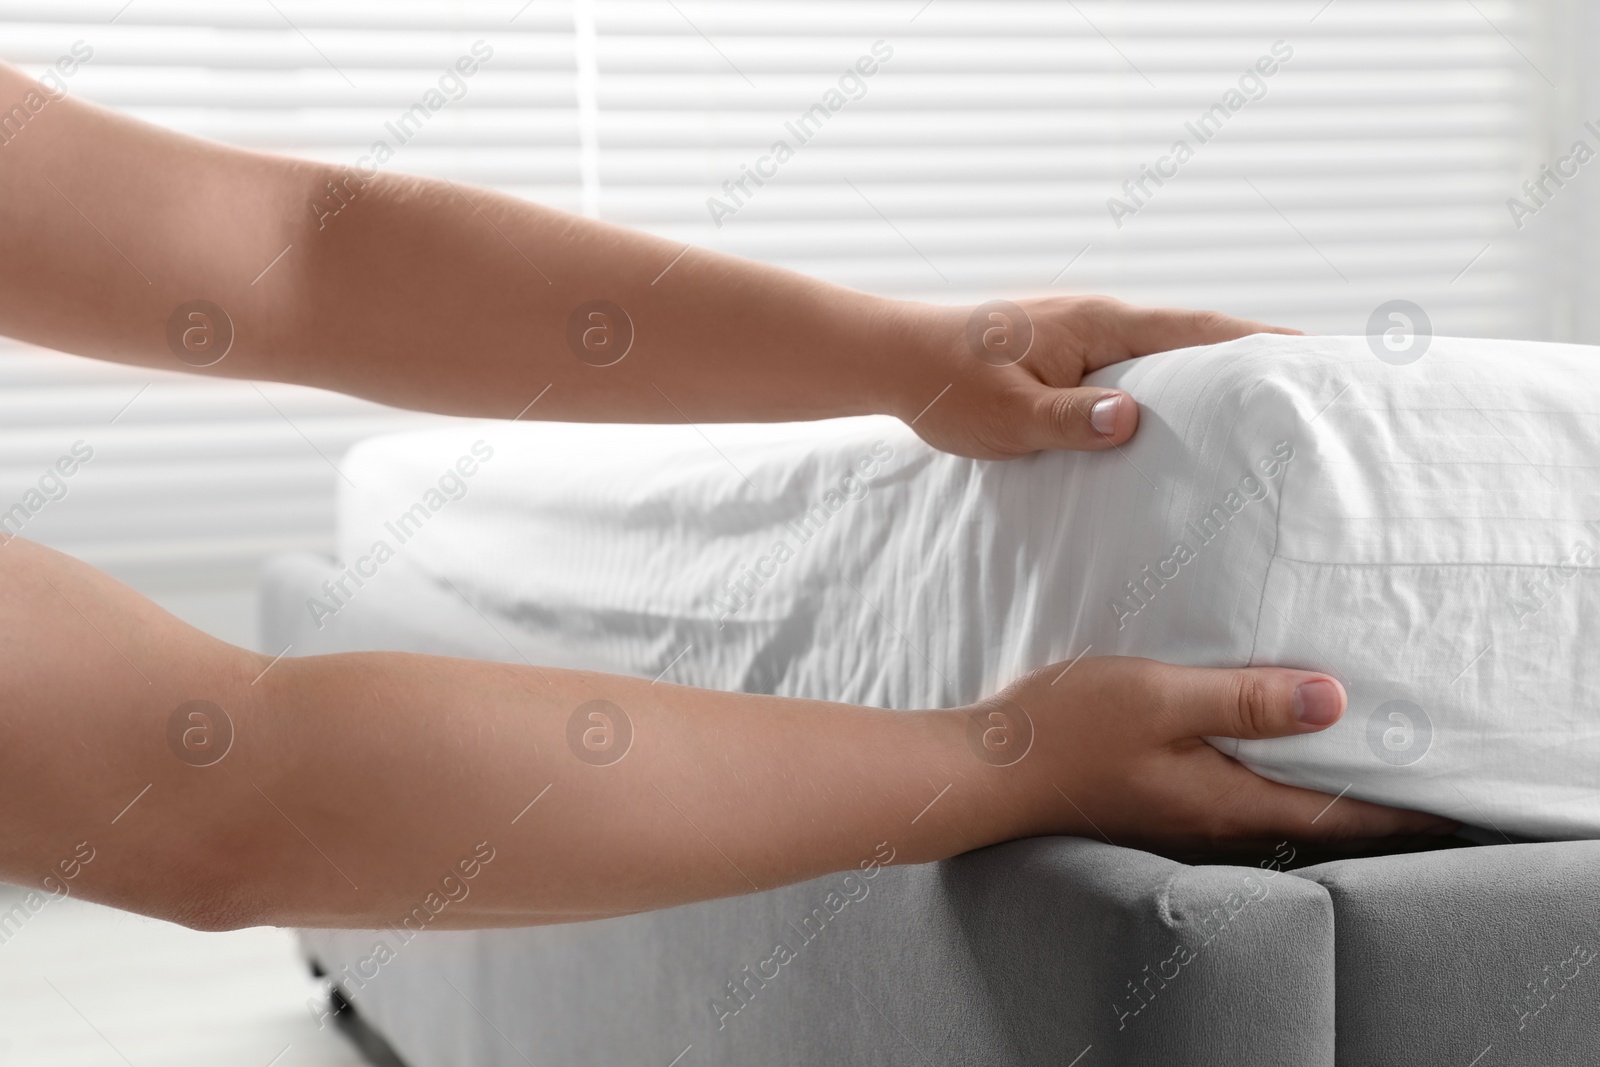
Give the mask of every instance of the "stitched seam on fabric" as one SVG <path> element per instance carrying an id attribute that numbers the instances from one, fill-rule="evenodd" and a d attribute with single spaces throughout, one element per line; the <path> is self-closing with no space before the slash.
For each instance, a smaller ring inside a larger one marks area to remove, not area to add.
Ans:
<path id="1" fill-rule="evenodd" d="M 1158 918 L 1162 921 L 1169 931 L 1176 932 L 1177 928 L 1177 922 L 1172 915 L 1170 904 L 1171 889 L 1178 876 L 1178 872 L 1173 872 L 1166 877 L 1157 891 L 1156 905 Z"/>
<path id="2" fill-rule="evenodd" d="M 1308 566 L 1358 568 L 1479 568 L 1526 569 L 1544 570 L 1560 565 L 1570 566 L 1577 571 L 1600 573 L 1600 565 L 1587 566 L 1572 564 L 1559 564 L 1554 561 L 1547 563 L 1513 563 L 1488 561 L 1436 562 L 1358 562 L 1306 560 L 1279 556 L 1274 552 L 1274 559 L 1285 563 Z"/>
<path id="3" fill-rule="evenodd" d="M 1258 375 L 1248 383 L 1233 405 L 1216 402 L 1202 405 L 1212 413 L 1204 428 L 1198 451 L 1204 453 L 1218 424 L 1222 423 L 1226 428 L 1220 434 L 1226 440 L 1227 429 L 1239 426 L 1254 394 L 1268 383 Z M 1202 486 L 1198 479 L 1191 488 L 1193 499 L 1189 503 L 1191 508 L 1196 504 L 1215 498 L 1223 468 L 1219 466 L 1210 473 L 1210 481 Z M 1239 360 L 1254 373 L 1254 365 L 1271 366 L 1271 361 L 1267 354 L 1261 353 L 1253 360 Z M 1216 381 L 1227 367 L 1215 368 L 1201 391 L 1203 396 L 1216 385 Z M 1185 593 L 1184 605 L 1192 611 L 1195 591 L 1192 587 Z M 1258 603 L 1257 622 L 1259 627 L 1261 607 Z M 1272 562 L 1269 556 L 1268 569 Z"/>
<path id="4" fill-rule="evenodd" d="M 1245 666 L 1254 666 L 1264 608 L 1267 601 L 1267 591 L 1273 566 L 1278 558 L 1278 551 L 1281 535 L 1281 519 L 1286 493 L 1287 480 L 1290 468 L 1286 467 L 1279 483 L 1274 512 L 1274 526 L 1272 546 L 1266 565 L 1263 569 L 1255 623 L 1252 633 L 1252 640 Z M 1237 756 L 1238 744 L 1236 740 L 1234 747 Z M 1304 425 L 1309 428 L 1309 422 Z"/>
<path id="5" fill-rule="evenodd" d="M 1283 499 L 1281 483 L 1278 499 L 1278 508 L 1274 517 L 1274 529 L 1273 546 L 1263 571 L 1257 608 L 1257 615 L 1253 631 L 1249 655 L 1246 661 L 1246 666 L 1254 666 L 1264 608 L 1267 602 L 1267 592 L 1273 567 L 1279 558 L 1277 551 L 1281 527 L 1281 518 Z M 1283 480 L 1287 481 L 1287 470 Z"/>
<path id="6" fill-rule="evenodd" d="M 1303 874 L 1298 870 L 1289 870 L 1281 873 L 1297 877 L 1320 890 L 1327 902 L 1330 931 L 1328 946 L 1331 954 L 1327 961 L 1333 989 L 1333 1016 L 1334 1028 L 1333 1041 L 1337 1043 L 1337 1021 L 1339 1017 L 1341 993 L 1340 971 L 1338 961 L 1340 899 L 1333 885 L 1323 881 L 1321 877 Z M 1330 1047 L 1330 1063 L 1338 1063 L 1336 1047 Z"/>

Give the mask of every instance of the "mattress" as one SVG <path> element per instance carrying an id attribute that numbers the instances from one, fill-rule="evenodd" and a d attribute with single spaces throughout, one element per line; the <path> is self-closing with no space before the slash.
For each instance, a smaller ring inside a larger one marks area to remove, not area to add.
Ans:
<path id="1" fill-rule="evenodd" d="M 1498 835 L 1561 839 L 1600 835 L 1600 662 L 1590 649 L 1600 612 L 1595 571 L 1600 559 L 1600 383 L 1594 348 L 1437 337 L 1422 359 L 1401 366 L 1377 356 L 1366 338 L 1261 336 L 1137 359 L 1097 372 L 1090 383 L 1126 389 L 1141 405 L 1141 429 L 1128 445 L 1098 454 L 1045 453 L 1002 463 L 939 454 L 892 418 L 758 426 L 473 424 L 368 439 L 344 458 L 338 532 L 342 572 L 304 605 L 319 630 L 346 626 L 375 586 L 421 585 L 462 610 L 422 612 L 409 623 L 448 649 L 451 628 L 492 626 L 510 659 L 625 673 L 706 687 L 832 699 L 899 709 L 970 703 L 1031 669 L 1083 655 L 1135 655 L 1200 666 L 1277 665 L 1324 670 L 1343 681 L 1351 701 L 1344 720 L 1319 735 L 1215 744 L 1259 773 L 1279 781 L 1450 816 Z"/>

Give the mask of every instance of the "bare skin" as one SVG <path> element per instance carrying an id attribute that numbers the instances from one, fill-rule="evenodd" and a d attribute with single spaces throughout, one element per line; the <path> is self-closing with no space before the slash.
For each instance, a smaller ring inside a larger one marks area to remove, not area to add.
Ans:
<path id="1" fill-rule="evenodd" d="M 765 889 L 857 865 L 888 840 L 896 862 L 926 862 L 1023 835 L 1078 834 L 1177 852 L 1295 840 L 1346 842 L 1451 830 L 1452 822 L 1268 783 L 1203 743 L 1202 736 L 1273 737 L 1323 729 L 1343 713 L 1344 694 L 1330 677 L 1290 669 L 1198 670 L 1123 658 L 1048 667 L 976 707 L 905 712 L 693 689 L 589 673 L 387 653 L 271 660 L 199 634 L 104 574 L 16 537 L 0 546 L 0 878 L 32 886 L 60 876 L 82 841 L 96 857 L 74 869 L 73 893 L 209 930 L 256 924 L 370 926 L 396 921 L 476 856 L 472 894 L 438 915 L 442 927 L 504 926 L 580 920 Z M 711 252 L 681 246 L 472 188 L 386 175 L 353 187 L 337 169 L 196 142 L 69 99 L 50 102 L 0 155 L 0 332 L 69 352 L 184 370 L 166 332 L 175 309 L 199 297 L 224 307 L 236 337 L 225 358 L 202 372 L 319 385 L 399 405 L 458 414 L 513 416 L 537 395 L 534 417 L 610 421 L 782 420 L 877 412 L 903 416 L 937 447 L 996 459 L 1046 448 L 1107 448 L 1135 432 L 1138 409 L 1125 397 L 1098 433 L 1089 413 L 1110 392 L 1078 387 L 1084 372 L 1131 356 L 1268 329 L 1210 313 L 1142 310 L 1097 297 L 1022 300 L 1036 335 L 1027 359 L 1006 367 L 979 360 L 967 343 L 968 310 L 888 301 Z M 624 308 L 636 336 L 626 356 L 609 367 L 568 347 L 568 321 L 582 304 L 602 299 Z M 602 767 L 568 743 L 573 712 L 596 698 L 614 703 L 633 731 L 625 757 Z M 182 704 L 211 702 L 233 731 L 225 756 L 203 766 L 169 728 Z M 348 203 L 331 217 L 310 207 L 332 181 L 345 183 Z M 24 97 L 33 83 L 0 66 L 0 104 Z M 1025 756 L 996 758 L 1017 735 L 1032 724 Z"/>
<path id="2" fill-rule="evenodd" d="M 474 188 L 414 177 L 381 175 L 368 181 L 337 168 L 227 148 L 162 130 L 70 98 L 49 104 L 0 154 L 0 223 L 8 253 L 0 265 L 0 331 L 47 347 L 112 360 L 186 371 L 168 344 L 167 326 L 177 308 L 199 298 L 225 309 L 236 337 L 225 358 L 200 373 L 317 385 L 400 406 L 460 415 L 512 417 L 549 387 L 529 418 L 606 422 L 770 421 L 881 413 L 903 416 L 939 448 L 980 458 L 1004 458 L 1047 448 L 1107 449 L 1135 432 L 1138 408 L 1125 397 L 1107 434 L 1094 430 L 1087 413 L 1112 390 L 1078 387 L 1084 373 L 1128 357 L 1275 329 L 1213 313 L 1133 308 L 1103 297 L 1055 297 L 1024 301 L 1037 335 L 1026 360 L 997 367 L 975 356 L 966 337 L 971 310 L 890 300 Z M 596 299 L 621 306 L 633 324 L 634 342 L 620 362 L 602 367 L 577 359 L 568 344 L 569 318 Z M 30 80 L 0 65 L 0 102 L 24 98 Z M 327 214 L 330 182 L 350 199 L 338 214 Z"/>

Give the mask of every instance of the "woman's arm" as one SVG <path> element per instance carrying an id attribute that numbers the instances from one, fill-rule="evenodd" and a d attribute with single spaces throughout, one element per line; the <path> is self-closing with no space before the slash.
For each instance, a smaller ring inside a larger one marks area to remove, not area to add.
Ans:
<path id="1" fill-rule="evenodd" d="M 510 419 L 543 394 L 531 417 L 584 421 L 669 422 L 794 420 L 867 413 L 898 414 L 939 447 L 973 456 L 1001 457 L 1048 447 L 1104 448 L 1133 434 L 1138 411 L 1127 398 L 1091 417 L 1094 404 L 1117 393 L 1076 386 L 1087 371 L 1134 355 L 1235 337 L 1269 328 L 1215 314 L 1137 309 L 1103 298 L 1043 298 L 997 312 L 894 301 L 460 184 L 335 167 L 208 144 L 68 98 L 47 102 L 19 136 L 0 148 L 0 332 L 81 355 L 183 370 L 228 351 L 207 373 L 312 384 L 409 408 Z M 16 70 L 0 66 L 0 108 L 45 91 Z M 201 300 L 223 311 L 195 310 Z"/>
<path id="2" fill-rule="evenodd" d="M 437 927 L 507 926 L 578 920 L 754 891 L 873 862 L 925 862 L 1021 836 L 1062 832 L 1175 851 L 1298 840 L 1345 840 L 1450 829 L 1454 823 L 1266 782 L 1202 742 L 1202 735 L 1275 736 L 1320 730 L 1343 709 L 1342 691 L 1324 675 L 1284 670 L 1207 671 L 1112 658 L 1041 671 L 975 708 L 898 713 L 804 700 L 713 692 L 613 676 L 395 653 L 270 660 L 206 637 L 90 567 L 28 541 L 9 539 L 0 553 L 0 879 L 213 929 L 257 924 L 368 927 L 400 922 L 421 906 Z M 1318 725 L 1296 721 L 1303 709 L 1322 712 Z"/>
<path id="3" fill-rule="evenodd" d="M 1296 722 L 1296 685 L 1314 679 L 1336 715 L 1344 699 L 1333 681 L 1293 670 L 1201 671 L 1109 658 L 1027 678 L 980 708 L 894 713 L 797 700 L 715 693 L 588 674 L 391 653 L 272 662 L 205 637 L 89 567 L 13 538 L 0 544 L 0 877 L 211 928 L 258 923 L 358 926 L 398 921 L 469 879 L 471 891 L 438 912 L 438 926 L 518 925 L 612 914 L 767 888 L 891 855 L 894 862 L 929 860 L 1030 833 L 1101 833 L 1118 843 L 1183 849 L 1224 841 L 1369 837 L 1450 825 L 1428 817 L 1329 798 L 1261 780 L 1203 743 L 1203 735 L 1272 736 L 1321 727 Z M 1250 332 L 1254 323 L 1064 299 L 1028 303 L 1035 336 L 1027 358 L 1006 366 L 1009 322 L 995 352 L 967 347 L 968 312 L 883 301 L 767 267 L 671 244 L 476 190 L 402 177 L 351 183 L 331 168 L 204 144 L 70 100 L 54 100 L 0 149 L 0 331 L 70 352 L 181 369 L 208 358 L 222 320 L 187 317 L 197 299 L 222 307 L 234 340 L 210 372 L 321 385 L 405 406 L 510 417 L 549 387 L 540 417 L 645 421 L 796 418 L 882 410 L 910 418 L 932 442 L 969 455 L 1007 455 L 1042 447 L 1104 447 L 1132 433 L 1137 412 L 1124 400 L 1105 434 L 1094 430 L 1089 406 L 1107 391 L 1074 388 L 1083 371 L 1129 355 Z M 602 368 L 620 319 L 573 318 L 598 299 L 623 307 L 636 335 L 626 357 Z M 38 88 L 0 67 L 0 109 Z M 596 752 L 626 722 L 631 743 L 620 761 Z M 327 182 L 339 182 L 344 206 L 329 214 Z M 1027 754 L 1009 760 L 1029 723 Z"/>

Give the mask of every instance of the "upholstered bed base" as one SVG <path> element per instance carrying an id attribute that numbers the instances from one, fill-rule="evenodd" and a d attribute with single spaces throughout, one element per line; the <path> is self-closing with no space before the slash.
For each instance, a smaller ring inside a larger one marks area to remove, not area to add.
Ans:
<path id="1" fill-rule="evenodd" d="M 889 868 L 846 887 L 837 876 L 750 896 L 595 923 L 504 931 L 422 933 L 403 945 L 389 931 L 303 931 L 306 952 L 409 1067 L 494 1067 L 620 1064 L 813 1065 L 823 1063 L 1022 1065 L 1361 1065 L 1592 1065 L 1600 1050 L 1600 842 L 1474 846 L 1297 867 L 1287 849 L 1232 865 L 1193 866 L 1091 840 L 1054 838 L 1011 843 L 934 865 Z M 337 569 L 326 559 L 299 554 L 272 561 L 262 589 L 265 645 L 295 655 L 358 649 L 404 649 L 514 660 L 518 654 L 452 591 L 399 574 L 371 584 L 334 625 L 317 630 L 304 606 Z M 771 964 L 780 941 L 794 953 L 786 964 Z M 388 962 L 374 963 L 379 940 L 394 949 Z"/>

